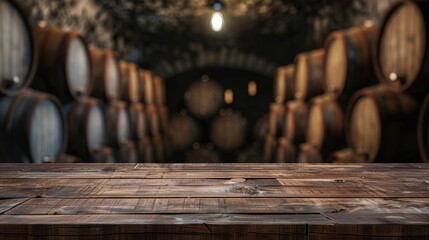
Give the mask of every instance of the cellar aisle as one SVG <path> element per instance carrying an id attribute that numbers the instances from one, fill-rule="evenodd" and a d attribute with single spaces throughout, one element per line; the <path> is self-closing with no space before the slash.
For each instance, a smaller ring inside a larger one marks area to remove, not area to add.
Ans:
<path id="1" fill-rule="evenodd" d="M 425 239 L 429 234 L 429 164 L 261 164 L 59 164 L 51 165 L 21 164 L 1 164 L 0 169 L 0 239 L 21 239 L 49 236 L 61 239 L 71 239 L 77 236 L 89 239 L 128 237 L 144 237 L 152 239 L 260 239 L 263 233 L 263 239 L 364 239 L 370 237 L 383 237 Z"/>

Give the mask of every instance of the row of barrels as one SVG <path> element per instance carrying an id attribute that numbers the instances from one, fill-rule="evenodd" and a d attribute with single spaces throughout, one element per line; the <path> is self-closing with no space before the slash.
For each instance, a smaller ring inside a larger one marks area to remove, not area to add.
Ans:
<path id="1" fill-rule="evenodd" d="M 403 1 L 393 5 L 379 29 L 373 26 L 356 27 L 332 33 L 327 38 L 324 48 L 297 55 L 294 64 L 278 68 L 274 90 L 275 103 L 270 106 L 269 125 L 269 132 L 266 137 L 264 148 L 264 160 L 284 162 L 330 162 L 334 161 L 345 162 L 413 162 L 421 160 L 428 161 L 428 118 L 429 95 L 424 99 L 429 90 L 428 43 L 424 33 L 429 29 L 429 19 L 424 13 L 428 10 L 429 4 L 424 2 Z"/>
<path id="2" fill-rule="evenodd" d="M 247 123 L 239 114 L 230 109 L 222 109 L 219 114 L 210 122 L 209 133 L 209 146 L 214 145 L 207 150 L 213 150 L 214 148 L 222 152 L 231 152 L 240 148 L 244 145 L 246 138 Z M 187 111 L 183 109 L 180 113 L 171 117 L 169 123 L 169 133 L 172 150 L 178 152 L 182 152 L 193 148 L 199 149 L 202 142 L 203 128 L 199 122 L 187 113 Z"/>
<path id="3" fill-rule="evenodd" d="M 38 26 L 32 29 L 27 22 L 25 15 L 13 1 L 1 0 L 0 5 L 0 141 L 0 155 L 3 162 L 32 162 L 36 163 L 60 161 L 63 151 L 87 162 L 110 162 L 113 158 L 120 162 L 151 161 L 161 162 L 165 160 L 169 147 L 167 135 L 168 111 L 165 105 L 165 87 L 162 79 L 153 75 L 151 71 L 140 69 L 136 64 L 118 60 L 113 52 L 90 47 L 79 33 Z"/>
<path id="4" fill-rule="evenodd" d="M 106 105 L 99 99 L 88 98 L 79 102 L 72 102 L 63 106 L 52 94 L 27 89 L 20 91 L 17 95 L 0 98 L 0 129 L 1 133 L 0 142 L 0 154 L 2 162 L 29 162 L 33 163 L 54 162 L 60 161 L 63 151 L 84 162 L 110 162 L 102 159 L 113 159 L 117 162 L 164 162 L 168 155 L 169 146 L 166 132 L 167 120 L 167 110 L 165 106 L 147 105 L 140 103 L 128 104 L 123 101 L 118 101 L 112 104 Z M 105 150 L 106 145 L 113 150 Z M 110 157 L 105 155 L 111 151 Z"/>

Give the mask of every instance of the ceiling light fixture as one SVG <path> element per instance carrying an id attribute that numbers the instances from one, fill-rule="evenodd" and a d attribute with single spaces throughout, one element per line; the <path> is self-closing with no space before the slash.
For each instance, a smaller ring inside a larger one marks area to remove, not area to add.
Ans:
<path id="1" fill-rule="evenodd" d="M 218 32 L 222 29 L 224 21 L 223 16 L 221 12 L 223 5 L 220 1 L 217 1 L 212 4 L 212 7 L 214 11 L 211 17 L 211 26 L 213 31 Z"/>

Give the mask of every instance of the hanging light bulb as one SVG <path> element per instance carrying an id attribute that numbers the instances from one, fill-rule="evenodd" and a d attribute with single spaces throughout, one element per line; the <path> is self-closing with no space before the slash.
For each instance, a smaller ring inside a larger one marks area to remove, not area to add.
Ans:
<path id="1" fill-rule="evenodd" d="M 211 19 L 211 24 L 213 31 L 218 32 L 222 29 L 223 23 L 223 16 L 221 12 L 217 11 L 216 11 L 212 14 Z"/>

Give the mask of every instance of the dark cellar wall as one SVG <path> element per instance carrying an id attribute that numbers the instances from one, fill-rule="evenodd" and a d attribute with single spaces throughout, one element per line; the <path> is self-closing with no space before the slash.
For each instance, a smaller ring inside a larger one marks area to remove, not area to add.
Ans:
<path id="1" fill-rule="evenodd" d="M 264 69 L 260 71 L 269 74 L 275 66 L 290 63 L 295 55 L 299 52 L 321 47 L 326 36 L 331 31 L 363 23 L 367 20 L 379 22 L 384 12 L 394 0 L 375 0 L 289 1 L 270 0 L 256 1 L 237 1 L 227 0 L 225 16 L 230 31 L 235 33 L 215 36 L 206 30 L 206 19 L 211 10 L 204 6 L 206 1 L 194 0 L 187 3 L 171 1 L 145 1 L 137 4 L 130 0 L 18 0 L 28 13 L 32 25 L 40 23 L 50 26 L 76 30 L 82 33 L 91 44 L 103 48 L 111 48 L 117 51 L 120 56 L 128 60 L 137 62 L 143 67 L 149 68 L 167 78 L 199 65 L 192 60 L 211 51 L 219 51 L 223 48 L 242 53 L 246 56 L 252 56 L 261 61 Z M 179 65 L 188 62 L 189 68 Z M 261 47 L 260 42 L 268 43 Z M 246 25 L 246 20 L 253 24 Z"/>

